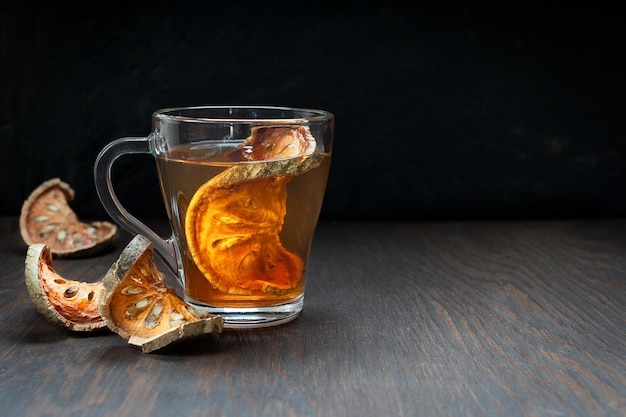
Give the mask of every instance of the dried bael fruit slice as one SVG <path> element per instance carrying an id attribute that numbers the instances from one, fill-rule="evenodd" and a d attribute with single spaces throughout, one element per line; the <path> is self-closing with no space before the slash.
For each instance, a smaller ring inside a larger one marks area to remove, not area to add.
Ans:
<path id="1" fill-rule="evenodd" d="M 118 259 L 111 267 L 102 281 L 103 286 L 98 297 L 99 310 L 108 327 L 126 339 L 130 344 L 141 347 L 143 352 L 147 353 L 163 347 L 176 340 L 186 337 L 208 333 L 220 333 L 223 328 L 223 317 L 203 312 L 186 303 L 176 293 L 173 289 L 167 286 L 163 275 L 157 268 L 153 255 L 153 244 L 142 235 L 137 235 L 127 246 Z"/>
<path id="2" fill-rule="evenodd" d="M 251 136 L 229 155 L 231 160 L 247 163 L 234 165 L 203 184 L 192 197 L 186 214 L 185 229 L 188 246 L 195 263 L 212 285 L 223 292 L 231 294 L 249 294 L 256 290 L 275 295 L 283 295 L 295 288 L 304 270 L 304 260 L 282 246 L 279 235 L 282 229 L 287 205 L 287 184 L 292 178 L 316 167 L 321 163 L 322 156 L 316 152 L 316 142 L 308 127 L 298 126 L 272 126 L 252 128 Z"/>
<path id="3" fill-rule="evenodd" d="M 23 239 L 28 246 L 37 243 L 46 244 L 55 256 L 64 257 L 76 257 L 92 255 L 110 249 L 115 245 L 117 234 L 117 226 L 108 222 L 94 222 L 89 224 L 81 222 L 68 203 L 74 199 L 74 190 L 66 183 L 56 177 L 43 183 L 33 191 L 23 204 L 20 217 L 20 231 Z"/>
<path id="4" fill-rule="evenodd" d="M 49 247 L 44 244 L 34 244 L 29 246 L 25 263 L 25 280 L 28 291 L 37 311 L 53 324 L 63 326 L 75 331 L 88 331 L 100 329 L 106 326 L 98 310 L 97 296 L 101 287 L 101 282 L 92 283 L 69 280 L 65 279 L 56 273 L 52 265 L 52 257 Z"/>

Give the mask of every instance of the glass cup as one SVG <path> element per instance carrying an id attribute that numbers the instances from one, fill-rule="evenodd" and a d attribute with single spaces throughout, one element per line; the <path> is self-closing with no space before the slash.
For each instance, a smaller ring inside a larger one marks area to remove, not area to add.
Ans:
<path id="1" fill-rule="evenodd" d="M 284 107 L 220 106 L 171 108 L 159 110 L 152 115 L 152 131 L 148 137 L 126 137 L 111 142 L 98 155 L 94 169 L 96 189 L 103 205 L 113 220 L 131 233 L 144 235 L 153 242 L 155 250 L 177 277 L 184 290 L 184 297 L 188 303 L 224 317 L 226 328 L 264 327 L 284 323 L 295 319 L 303 308 L 307 259 L 326 188 L 333 142 L 334 116 L 327 111 Z M 154 155 L 164 202 L 172 230 L 171 237 L 164 239 L 127 211 L 117 198 L 112 185 L 111 170 L 116 159 L 123 154 L 148 153 Z"/>

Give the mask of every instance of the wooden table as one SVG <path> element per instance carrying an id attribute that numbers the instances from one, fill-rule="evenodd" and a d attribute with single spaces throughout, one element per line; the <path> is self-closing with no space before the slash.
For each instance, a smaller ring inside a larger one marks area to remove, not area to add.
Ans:
<path id="1" fill-rule="evenodd" d="M 259 330 L 231 331 L 182 341 L 150 354 L 143 354 L 114 333 L 76 334 L 49 325 L 34 309 L 22 280 L 26 248 L 20 238 L 15 217 L 0 220 L 0 334 L 0 413 L 5 416 L 221 416 L 626 416 L 626 220 L 403 223 L 324 222 L 319 225 L 312 250 L 305 309 L 299 319 L 283 326 Z M 70 279 L 93 280 L 104 274 L 131 236 L 125 235 L 116 251 L 89 259 L 54 262 L 56 271 Z"/>

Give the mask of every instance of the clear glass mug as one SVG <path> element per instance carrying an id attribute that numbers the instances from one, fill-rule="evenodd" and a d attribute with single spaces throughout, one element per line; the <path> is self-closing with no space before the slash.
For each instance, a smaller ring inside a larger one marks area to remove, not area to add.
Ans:
<path id="1" fill-rule="evenodd" d="M 96 189 L 103 205 L 114 221 L 133 234 L 142 234 L 152 241 L 156 251 L 177 277 L 183 288 L 186 301 L 198 307 L 223 316 L 227 328 L 270 326 L 294 320 L 303 309 L 307 259 L 326 189 L 333 143 L 334 115 L 322 110 L 279 107 L 227 106 L 165 108 L 152 114 L 152 133 L 146 137 L 126 137 L 111 142 L 98 155 L 94 168 Z M 127 211 L 116 197 L 111 178 L 111 169 L 116 159 L 123 154 L 148 153 L 154 155 L 165 206 L 172 230 L 171 237 L 164 239 Z"/>

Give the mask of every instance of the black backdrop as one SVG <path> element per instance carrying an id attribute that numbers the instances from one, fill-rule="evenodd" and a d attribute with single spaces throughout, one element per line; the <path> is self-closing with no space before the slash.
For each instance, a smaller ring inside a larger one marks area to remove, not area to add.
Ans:
<path id="1" fill-rule="evenodd" d="M 208 104 L 267 104 L 323 108 L 336 114 L 335 151 L 322 219 L 453 219 L 625 216 L 626 212 L 626 128 L 626 35 L 622 10 L 592 3 L 444 1 L 409 6 L 391 2 L 351 5 L 338 2 L 162 2 L 140 3 L 47 1 L 39 3 L 21 2 L 2 8 L 0 66 L 1 215 L 17 215 L 23 201 L 40 182 L 58 176 L 77 190 L 73 208 L 82 218 L 106 217 L 93 188 L 92 167 L 98 151 L 116 137 L 148 135 L 152 111 L 161 107 Z M 139 217 L 165 216 L 151 157 L 124 158 L 116 165 L 115 176 L 120 199 Z"/>

